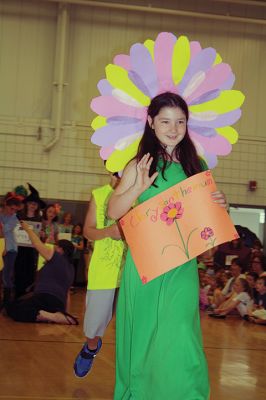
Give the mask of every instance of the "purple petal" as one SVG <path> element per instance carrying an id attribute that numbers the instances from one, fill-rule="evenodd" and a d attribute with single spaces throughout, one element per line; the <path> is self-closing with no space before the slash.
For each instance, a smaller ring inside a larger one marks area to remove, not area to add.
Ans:
<path id="1" fill-rule="evenodd" d="M 131 47 L 130 52 L 130 59 L 132 67 L 132 71 L 133 69 L 139 77 L 141 77 L 143 84 L 147 89 L 148 93 L 145 92 L 146 95 L 152 98 L 158 93 L 158 84 L 156 70 L 150 53 L 147 48 L 143 44 L 137 43 Z"/>
<path id="2" fill-rule="evenodd" d="M 200 104 L 206 102 L 207 102 L 214 99 L 218 97 L 220 93 L 220 91 L 221 90 L 217 89 L 206 93 L 195 99 L 191 101 L 188 101 L 188 99 L 186 99 L 189 105 L 193 105 Z"/>
<path id="3" fill-rule="evenodd" d="M 205 153 L 204 156 L 205 159 L 209 168 L 211 169 L 215 167 L 217 165 L 218 159 L 217 161 L 217 156 L 214 154 L 209 153 Z"/>
<path id="4" fill-rule="evenodd" d="M 114 124 L 110 124 L 106 125 L 101 128 L 97 129 L 91 138 L 91 142 L 99 146 L 109 147 L 115 144 L 119 140 L 125 137 L 135 133 L 139 131 L 144 131 L 144 125 L 142 121 L 137 124 L 120 125 Z"/>
<path id="5" fill-rule="evenodd" d="M 140 119 L 128 117 L 123 117 L 118 116 L 114 117 L 111 117 L 107 119 L 107 123 L 118 124 L 126 125 L 135 123 L 139 123 L 140 121 Z"/>
<path id="6" fill-rule="evenodd" d="M 98 82 L 97 87 L 102 96 L 108 96 L 112 95 L 112 92 L 113 88 L 109 82 L 105 79 L 103 79 Z"/>
<path id="7" fill-rule="evenodd" d="M 192 77 L 196 74 L 201 71 L 204 72 L 211 68 L 214 62 L 216 57 L 216 53 L 215 49 L 211 48 L 208 48 L 204 49 L 200 52 L 192 59 L 190 64 L 188 67 L 182 80 L 178 86 L 178 92 L 182 95 Z"/>
<path id="8" fill-rule="evenodd" d="M 232 73 L 231 73 L 228 78 L 220 87 L 221 90 L 230 90 L 232 88 L 235 81 L 235 75 Z"/>
<path id="9" fill-rule="evenodd" d="M 141 77 L 134 71 L 129 71 L 128 76 L 131 81 L 147 96 L 149 97 L 153 97 L 150 93 L 148 88 L 147 87 L 144 83 Z"/>
<path id="10" fill-rule="evenodd" d="M 209 120 L 202 120 L 202 121 L 194 119 L 191 115 L 188 122 L 188 127 L 196 132 L 198 127 L 207 127 L 209 128 L 214 127 L 212 128 L 222 127 L 234 124 L 241 116 L 241 109 L 237 109 L 230 112 L 223 114 L 218 115 L 217 117 L 212 120 L 208 121 Z"/>
<path id="11" fill-rule="evenodd" d="M 216 136 L 217 134 L 216 130 L 213 128 L 201 127 L 197 127 L 196 132 L 198 132 L 196 133 L 205 137 L 209 137 Z M 190 134 L 190 131 L 189 132 Z"/>

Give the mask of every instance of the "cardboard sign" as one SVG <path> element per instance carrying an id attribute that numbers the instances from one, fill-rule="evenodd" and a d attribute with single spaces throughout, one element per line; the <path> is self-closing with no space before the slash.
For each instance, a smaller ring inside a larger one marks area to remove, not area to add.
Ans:
<path id="1" fill-rule="evenodd" d="M 20 224 L 17 224 L 13 231 L 15 239 L 16 242 L 18 246 L 27 247 L 34 247 L 32 244 L 30 239 L 26 231 L 22 228 Z M 25 221 L 35 233 L 39 236 L 40 231 L 42 227 L 42 222 L 28 221 L 29 220 Z"/>
<path id="2" fill-rule="evenodd" d="M 71 241 L 72 235 L 71 233 L 65 233 L 65 232 L 63 233 L 59 232 L 58 235 L 58 240 L 67 240 Z"/>
<path id="3" fill-rule="evenodd" d="M 237 232 L 226 210 L 213 201 L 211 193 L 218 190 L 210 171 L 204 171 L 187 179 L 139 205 L 124 216 L 120 221 L 124 234 L 141 279 L 144 284 L 164 273 L 183 264 L 219 244 L 230 241 L 239 237 Z"/>

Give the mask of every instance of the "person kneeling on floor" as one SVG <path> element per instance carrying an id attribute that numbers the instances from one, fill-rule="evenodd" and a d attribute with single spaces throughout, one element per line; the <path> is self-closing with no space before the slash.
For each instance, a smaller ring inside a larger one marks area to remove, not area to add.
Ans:
<path id="1" fill-rule="evenodd" d="M 33 294 L 29 297 L 21 298 L 9 303 L 6 308 L 7 314 L 16 321 L 25 322 L 48 322 L 71 325 L 78 325 L 77 319 L 66 312 L 69 290 L 72 284 L 74 276 L 74 269 L 71 261 L 74 250 L 73 244 L 67 240 L 59 240 L 57 245 L 52 249 L 44 245 L 39 238 L 31 228 L 25 221 L 21 221 L 21 226 L 27 233 L 33 245 L 43 257 L 46 261 L 39 273 Z"/>

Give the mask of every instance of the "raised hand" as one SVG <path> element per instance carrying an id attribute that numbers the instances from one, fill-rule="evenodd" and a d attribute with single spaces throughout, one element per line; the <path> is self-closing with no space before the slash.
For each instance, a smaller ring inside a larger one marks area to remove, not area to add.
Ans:
<path id="1" fill-rule="evenodd" d="M 150 187 L 158 175 L 158 172 L 155 172 L 150 178 L 149 175 L 149 171 L 153 160 L 153 156 L 152 158 L 149 153 L 146 153 L 138 163 L 136 167 L 137 169 L 137 174 L 134 186 L 135 186 L 141 194 L 143 192 Z"/>
<path id="2" fill-rule="evenodd" d="M 226 200 L 226 198 L 223 192 L 219 191 L 214 191 L 216 192 L 212 192 L 211 194 L 213 201 L 223 208 L 225 208 L 227 211 L 229 208 L 229 206 Z"/>
<path id="3" fill-rule="evenodd" d="M 108 236 L 115 240 L 117 240 L 121 239 L 121 234 L 118 226 L 116 223 L 112 225 L 107 228 L 108 230 Z"/>

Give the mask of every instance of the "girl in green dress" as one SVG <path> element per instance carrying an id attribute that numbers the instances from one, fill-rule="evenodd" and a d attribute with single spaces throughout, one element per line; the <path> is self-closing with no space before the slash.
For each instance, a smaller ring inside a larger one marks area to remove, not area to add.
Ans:
<path id="1" fill-rule="evenodd" d="M 144 285 L 141 281 L 129 249 L 119 295 L 117 314 L 116 365 L 116 382 L 114 400 L 208 400 L 210 392 L 206 359 L 203 350 L 199 314 L 199 286 L 196 260 L 194 259 L 160 276 Z M 128 212 L 134 202 L 141 203 L 193 175 L 207 169 L 205 162 L 198 157 L 195 147 L 188 134 L 187 123 L 189 117 L 187 103 L 178 95 L 168 92 L 155 97 L 148 108 L 146 125 L 139 147 L 137 155 L 126 167 L 119 185 L 110 198 L 108 210 L 109 218 L 118 219 Z M 217 191 L 212 194 L 213 200 L 223 207 L 227 207 L 224 195 Z"/>

